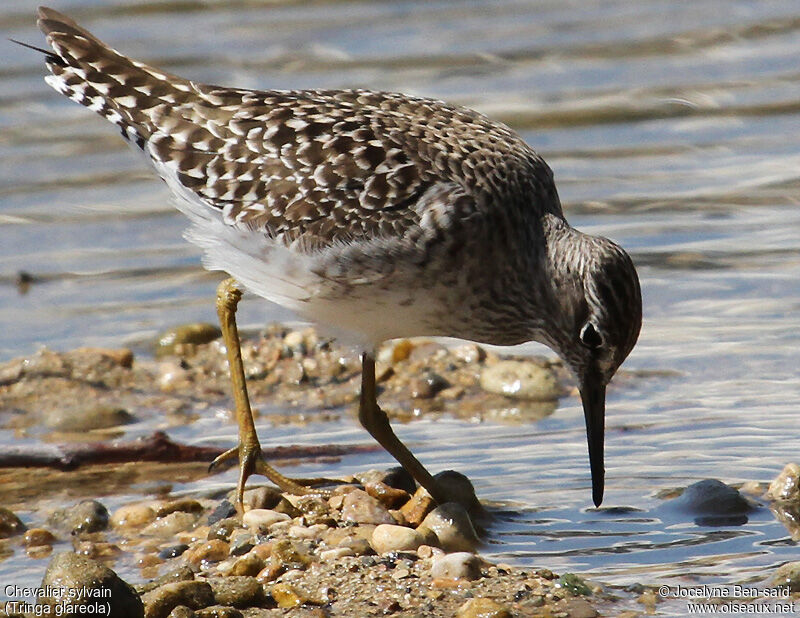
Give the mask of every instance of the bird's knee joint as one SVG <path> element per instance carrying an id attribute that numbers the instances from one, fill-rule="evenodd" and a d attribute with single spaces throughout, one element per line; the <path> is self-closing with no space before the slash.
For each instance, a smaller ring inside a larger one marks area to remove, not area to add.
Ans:
<path id="1" fill-rule="evenodd" d="M 235 312 L 237 306 L 242 296 L 242 292 L 238 287 L 236 282 L 233 278 L 228 278 L 221 282 L 217 289 L 217 298 L 216 302 L 218 310 L 225 310 Z"/>

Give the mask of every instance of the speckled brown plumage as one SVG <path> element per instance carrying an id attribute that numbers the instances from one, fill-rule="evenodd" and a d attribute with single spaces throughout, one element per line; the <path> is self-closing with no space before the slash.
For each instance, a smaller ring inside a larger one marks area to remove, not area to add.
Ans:
<path id="1" fill-rule="evenodd" d="M 359 237 L 401 235 L 420 220 L 419 199 L 439 183 L 460 187 L 482 205 L 494 201 L 513 203 L 515 196 L 535 187 L 535 179 L 550 180 L 548 167 L 515 133 L 475 112 L 431 100 L 395 94 L 353 90 L 255 91 L 205 85 L 175 77 L 119 55 L 66 17 L 45 8 L 39 23 L 52 47 L 67 64 L 47 63 L 56 79 L 50 81 L 63 93 L 112 121 L 154 159 L 176 169 L 178 181 L 210 207 L 222 210 L 226 218 L 292 241 L 303 236 L 314 246 Z M 526 207 L 561 213 L 554 192 Z"/>
<path id="2" fill-rule="evenodd" d="M 641 296 L 636 272 L 628 255 L 612 241 L 574 231 L 564 218 L 551 171 L 542 159 L 511 129 L 476 112 L 439 101 L 391 93 L 350 90 L 259 91 L 206 85 L 180 78 L 125 57 L 58 12 L 42 8 L 38 22 L 54 52 L 46 52 L 48 83 L 61 93 L 104 116 L 144 152 L 177 199 L 177 205 L 193 222 L 187 237 L 204 249 L 206 266 L 226 271 L 257 293 L 343 332 L 354 333 L 367 350 L 385 338 L 418 335 L 445 335 L 502 345 L 534 340 L 550 345 L 568 364 L 580 380 L 590 437 L 593 473 L 602 480 L 602 422 L 605 386 L 636 343 L 641 322 Z"/>

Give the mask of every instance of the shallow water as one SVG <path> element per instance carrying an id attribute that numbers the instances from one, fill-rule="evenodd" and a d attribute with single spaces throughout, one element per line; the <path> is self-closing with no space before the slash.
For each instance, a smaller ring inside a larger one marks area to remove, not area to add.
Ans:
<path id="1" fill-rule="evenodd" d="M 73 0 L 69 12 L 118 49 L 170 71 L 206 82 L 261 88 L 352 87 L 403 91 L 468 105 L 513 125 L 551 164 L 569 221 L 584 231 L 610 236 L 628 249 L 639 269 L 646 317 L 641 337 L 624 368 L 676 372 L 673 376 L 621 381 L 609 394 L 606 510 L 592 511 L 582 415 L 577 399 L 565 399 L 553 417 L 520 426 L 447 420 L 411 422 L 397 430 L 431 468 L 457 468 L 472 477 L 482 498 L 498 504 L 485 551 L 499 560 L 573 571 L 609 584 L 765 581 L 777 565 L 800 556 L 797 546 L 766 508 L 756 511 L 745 526 L 707 528 L 663 514 L 656 492 L 711 477 L 730 483 L 771 480 L 798 452 L 800 313 L 800 8 L 795 1 L 597 2 L 275 2 L 264 6 L 246 1 L 201 3 Z M 213 292 L 219 277 L 202 271 L 196 250 L 181 239 L 184 220 L 169 207 L 167 190 L 105 122 L 50 90 L 41 80 L 44 70 L 36 54 L 8 43 L 0 44 L 0 360 L 31 352 L 43 345 L 58 349 L 139 342 L 173 324 L 214 319 Z M 350 415 L 339 423 L 270 428 L 270 442 L 367 442 Z M 43 44 L 33 22 L 34 1 L 7 0 L 0 9 L 0 37 Z M 205 418 L 170 435 L 190 441 L 233 439 L 234 429 L 208 413 Z M 251 326 L 292 318 L 286 311 L 252 298 L 243 303 L 240 320 Z M 387 455 L 344 459 L 343 469 L 389 463 Z M 14 555 L 0 564 L 2 577 L 22 567 Z M 15 284 L 21 271 L 35 279 L 24 295 Z M 18 438 L 0 429 L 0 448 Z M 233 483 L 233 471 L 208 483 Z"/>

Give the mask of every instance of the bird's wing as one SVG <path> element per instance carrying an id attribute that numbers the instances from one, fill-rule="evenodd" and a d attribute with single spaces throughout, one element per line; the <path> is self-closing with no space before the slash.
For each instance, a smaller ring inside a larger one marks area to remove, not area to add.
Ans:
<path id="1" fill-rule="evenodd" d="M 173 76 L 117 53 L 70 19 L 52 9 L 41 8 L 38 22 L 56 56 L 46 56 L 50 85 L 73 100 L 93 109 L 121 128 L 123 136 L 140 146 L 184 203 L 182 208 L 193 216 L 221 215 L 226 223 L 256 229 L 288 244 L 297 241 L 312 250 L 355 238 L 400 237 L 420 223 L 427 200 L 422 197 L 457 185 L 478 209 L 542 187 L 520 186 L 540 181 L 547 192 L 553 181 L 548 167 L 513 131 L 471 110 L 427 99 L 364 91 L 257 91 L 204 85 Z M 540 208 L 553 200 L 542 199 Z"/>

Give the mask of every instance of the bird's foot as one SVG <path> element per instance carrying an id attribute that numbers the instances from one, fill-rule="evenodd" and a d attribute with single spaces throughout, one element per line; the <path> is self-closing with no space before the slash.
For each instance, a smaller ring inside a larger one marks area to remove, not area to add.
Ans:
<path id="1" fill-rule="evenodd" d="M 238 446 L 226 451 L 214 459 L 209 466 L 209 472 L 218 469 L 220 465 L 238 458 L 240 471 L 236 497 L 236 506 L 239 511 L 243 512 L 243 498 L 245 486 L 248 478 L 254 474 L 265 476 L 283 492 L 294 495 L 312 495 L 326 497 L 331 495 L 331 490 L 315 487 L 320 484 L 341 484 L 342 481 L 324 478 L 302 478 L 294 479 L 281 474 L 264 459 L 260 445 L 256 443 L 242 443 Z"/>

